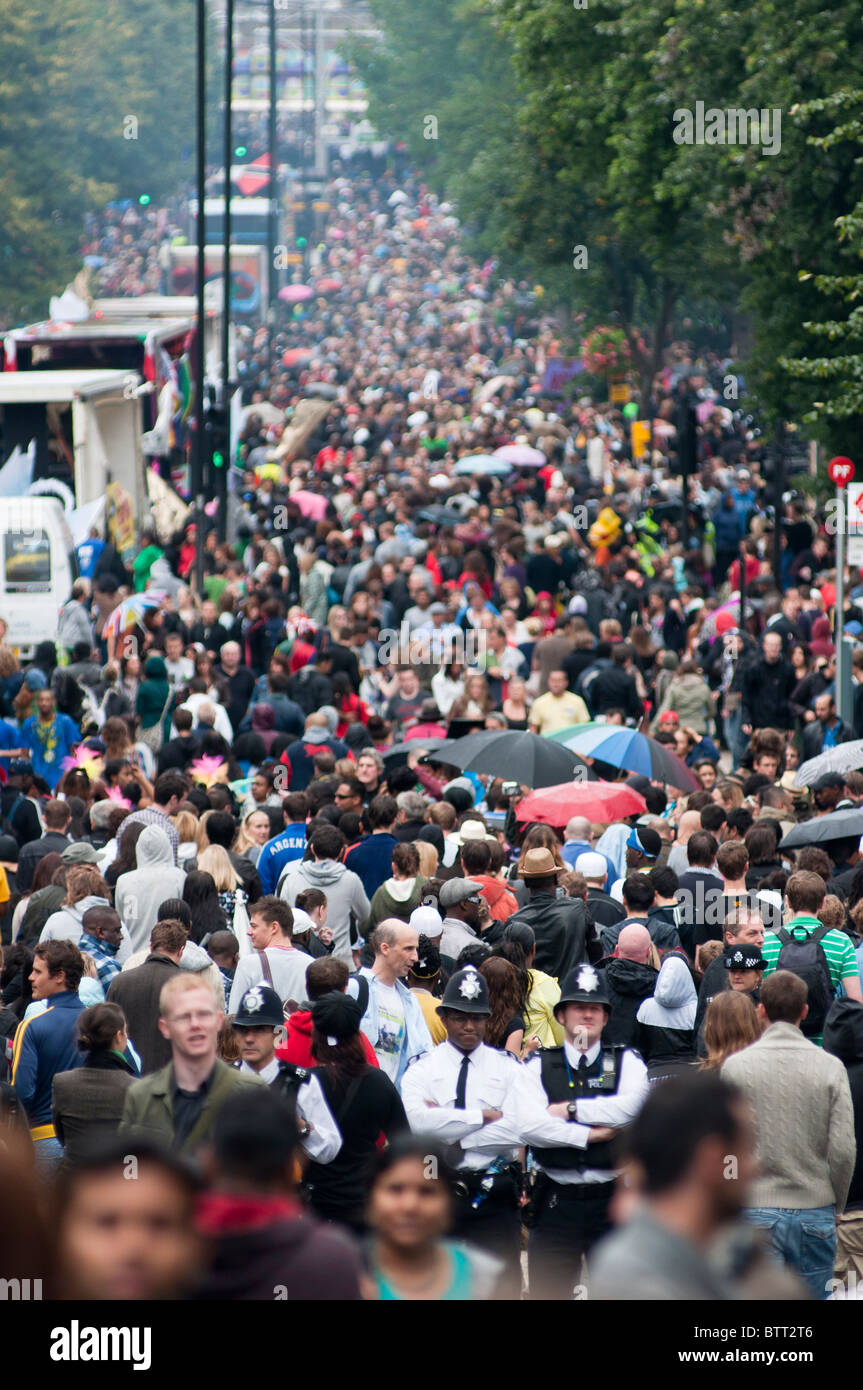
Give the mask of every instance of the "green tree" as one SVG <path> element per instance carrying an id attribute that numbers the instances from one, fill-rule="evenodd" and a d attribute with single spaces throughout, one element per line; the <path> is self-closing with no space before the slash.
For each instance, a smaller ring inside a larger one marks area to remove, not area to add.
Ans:
<path id="1" fill-rule="evenodd" d="M 44 0 L 29 0 L 25 7 L 7 7 L 0 61 L 0 208 L 0 321 L 8 324 L 44 317 L 50 295 L 60 291 L 80 266 L 79 246 L 84 215 L 112 198 L 149 193 L 154 201 L 174 193 L 194 169 L 195 38 L 194 7 L 189 0 L 153 0 L 145 7 L 130 7 L 117 0 L 65 0 L 61 7 Z M 216 83 L 209 83 L 211 121 L 219 102 Z"/>

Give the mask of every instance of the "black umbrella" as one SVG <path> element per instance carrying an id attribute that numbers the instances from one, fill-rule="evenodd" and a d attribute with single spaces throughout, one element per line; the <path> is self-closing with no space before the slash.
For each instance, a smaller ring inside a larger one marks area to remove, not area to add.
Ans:
<path id="1" fill-rule="evenodd" d="M 532 788 L 555 786 L 574 778 L 576 767 L 584 779 L 591 776 L 587 763 L 561 745 L 529 732 L 507 730 L 485 731 L 476 732 L 450 742 L 448 748 L 437 750 L 436 761 L 444 761 L 451 766 L 499 778 Z"/>
<path id="2" fill-rule="evenodd" d="M 800 848 L 809 845 L 828 842 L 863 835 L 863 807 L 854 807 L 833 812 L 823 816 L 819 816 L 794 826 L 784 837 L 779 846 L 780 850 Z"/>
<path id="3" fill-rule="evenodd" d="M 409 754 L 420 750 L 431 753 L 449 741 L 445 738 L 437 737 L 418 738 L 406 741 L 392 746 L 383 752 L 384 763 L 392 769 L 406 762 Z"/>

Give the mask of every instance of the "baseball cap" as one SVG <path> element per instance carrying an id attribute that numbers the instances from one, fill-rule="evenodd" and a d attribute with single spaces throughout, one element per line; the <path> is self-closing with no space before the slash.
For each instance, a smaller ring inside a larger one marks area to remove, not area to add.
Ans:
<path id="1" fill-rule="evenodd" d="M 445 909 L 449 908 L 475 896 L 479 896 L 482 887 L 480 883 L 472 879 L 454 878 L 444 882 L 441 888 L 439 896 L 440 905 Z"/>
<path id="2" fill-rule="evenodd" d="M 600 878 L 605 879 L 608 873 L 608 867 L 605 859 L 602 854 L 592 851 L 585 851 L 576 858 L 575 865 L 575 871 L 588 879 Z"/>
<path id="3" fill-rule="evenodd" d="M 660 716 L 659 723 L 668 725 L 679 725 L 679 716 L 674 710 L 665 710 Z"/>
<path id="4" fill-rule="evenodd" d="M 64 864 L 98 864 L 99 860 L 94 848 L 89 842 L 79 841 L 68 845 L 61 851 L 61 859 Z"/>
<path id="5" fill-rule="evenodd" d="M 435 908 L 429 905 L 420 905 L 412 911 L 408 924 L 417 931 L 420 936 L 424 936 L 430 940 L 436 940 L 442 935 L 443 925 L 440 915 Z"/>

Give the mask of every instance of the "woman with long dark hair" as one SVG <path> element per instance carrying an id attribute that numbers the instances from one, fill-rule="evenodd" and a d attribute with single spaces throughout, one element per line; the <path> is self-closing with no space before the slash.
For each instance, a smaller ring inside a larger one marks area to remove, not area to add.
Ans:
<path id="1" fill-rule="evenodd" d="M 494 954 L 507 960 L 517 970 L 523 1001 L 522 1013 L 525 1021 L 525 1038 L 522 1048 L 522 1055 L 533 1051 L 538 1046 L 558 1046 L 563 1042 L 564 1032 L 555 1015 L 555 1008 L 560 999 L 560 986 L 553 977 L 535 968 L 536 940 L 532 927 L 528 923 L 512 922 L 505 926 L 503 938 L 495 948 Z"/>
<path id="2" fill-rule="evenodd" d="M 492 956 L 480 964 L 479 971 L 487 981 L 491 1013 L 487 1025 L 485 1041 L 488 1046 L 520 1055 L 525 1031 L 523 988 L 514 965 L 500 956 Z"/>
<path id="3" fill-rule="evenodd" d="M 344 1224 L 359 1232 L 364 1228 L 363 1210 L 367 1188 L 367 1168 L 375 1153 L 378 1137 L 382 1132 L 389 1141 L 409 1127 L 398 1091 L 385 1073 L 368 1062 L 359 1032 L 362 1010 L 357 1001 L 338 991 L 327 994 L 312 1005 L 312 1055 L 317 1064 L 316 1072 L 329 1107 L 342 1133 L 342 1148 L 334 1160 L 324 1165 L 311 1161 L 306 1173 L 306 1188 L 311 1207 L 319 1218 Z"/>
<path id="4" fill-rule="evenodd" d="M 450 1167 L 441 1147 L 426 1139 L 404 1133 L 377 1155 L 367 1203 L 367 1221 L 372 1233 L 366 1257 L 367 1272 L 361 1284 L 367 1301 L 480 1301 L 494 1298 L 500 1265 L 486 1253 L 446 1238 L 453 1223 L 456 1175 Z"/>
<path id="5" fill-rule="evenodd" d="M 183 888 L 183 901 L 189 906 L 192 916 L 190 938 L 197 944 L 214 932 L 227 929 L 227 922 L 219 900 L 219 896 L 215 881 L 210 873 L 200 870 L 192 870 L 187 873 Z"/>
<path id="6" fill-rule="evenodd" d="M 116 886 L 117 880 L 122 874 L 136 870 L 137 866 L 137 842 L 146 827 L 145 823 L 134 821 L 121 831 L 118 840 L 118 853 L 116 858 L 105 872 L 105 880 L 113 890 Z"/>

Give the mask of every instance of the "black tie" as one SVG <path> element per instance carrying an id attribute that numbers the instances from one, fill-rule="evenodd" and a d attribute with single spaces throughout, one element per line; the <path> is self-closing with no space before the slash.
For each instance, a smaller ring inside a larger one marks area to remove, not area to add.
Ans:
<path id="1" fill-rule="evenodd" d="M 462 1109 L 466 1109 L 466 1099 L 467 1071 L 470 1061 L 469 1055 L 464 1055 L 461 1063 L 457 1081 L 455 1100 L 455 1108 Z"/>
<path id="2" fill-rule="evenodd" d="M 589 1066 L 587 1059 L 586 1054 L 582 1054 L 577 1065 L 577 1070 L 580 1074 L 586 1072 Z"/>

